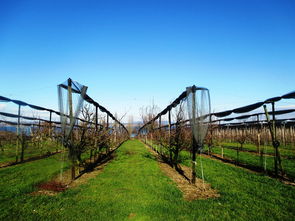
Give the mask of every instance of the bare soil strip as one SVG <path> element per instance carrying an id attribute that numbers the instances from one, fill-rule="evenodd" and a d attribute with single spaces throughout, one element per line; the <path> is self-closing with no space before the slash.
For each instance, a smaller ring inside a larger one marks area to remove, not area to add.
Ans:
<path id="1" fill-rule="evenodd" d="M 218 190 L 212 189 L 210 184 L 206 183 L 201 179 L 196 178 L 196 184 L 194 184 L 190 183 L 191 176 L 192 172 L 191 168 L 181 165 L 181 169 L 184 173 L 184 175 L 182 175 L 169 165 L 161 160 L 158 154 L 148 146 L 146 145 L 145 145 L 148 150 L 156 157 L 160 168 L 166 176 L 167 176 L 176 183 L 176 184 L 179 189 L 183 194 L 183 198 L 188 201 L 190 201 L 198 199 L 202 199 L 215 198 L 220 197 L 220 193 L 219 195 L 217 191 Z"/>

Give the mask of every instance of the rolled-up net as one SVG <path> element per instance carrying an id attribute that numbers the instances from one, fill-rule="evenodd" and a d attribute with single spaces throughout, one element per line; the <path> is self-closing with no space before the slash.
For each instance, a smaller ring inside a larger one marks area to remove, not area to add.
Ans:
<path id="1" fill-rule="evenodd" d="M 79 115 L 83 107 L 83 102 L 86 94 L 87 88 L 86 86 L 82 85 L 77 82 L 72 80 L 69 78 L 68 80 L 58 86 L 58 95 L 60 115 L 61 126 L 63 139 L 63 143 L 66 145 L 68 142 L 73 129 Z"/>
<path id="2" fill-rule="evenodd" d="M 203 88 L 192 86 L 194 87 L 188 87 L 187 90 L 187 110 L 189 118 L 193 135 L 194 138 L 197 144 L 199 150 L 202 148 L 204 139 L 206 135 L 208 129 L 210 118 L 211 107 L 209 90 L 205 88 Z"/>

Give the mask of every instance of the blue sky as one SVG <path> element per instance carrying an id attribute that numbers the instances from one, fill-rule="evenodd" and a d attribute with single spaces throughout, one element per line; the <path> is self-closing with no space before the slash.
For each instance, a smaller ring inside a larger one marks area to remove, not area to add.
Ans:
<path id="1" fill-rule="evenodd" d="M 213 110 L 218 111 L 237 107 L 263 100 L 270 97 L 284 94 L 295 89 L 295 1 L 280 0 L 276 1 L 267 0 L 199 1 L 160 1 L 45 1 L 12 1 L 0 0 L 0 72 L 1 80 L 0 95 L 55 109 L 58 109 L 56 85 L 64 81 L 69 77 L 89 87 L 88 94 L 111 111 L 122 115 L 127 112 L 137 119 L 140 107 L 154 103 L 162 109 L 178 96 L 186 87 L 194 84 L 210 88 Z M 284 105 L 294 105 L 295 101 L 287 101 Z"/>

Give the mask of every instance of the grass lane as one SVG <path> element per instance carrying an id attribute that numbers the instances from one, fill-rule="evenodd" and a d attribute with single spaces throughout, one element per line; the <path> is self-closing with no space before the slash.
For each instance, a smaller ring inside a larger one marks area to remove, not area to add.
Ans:
<path id="1" fill-rule="evenodd" d="M 58 151 L 59 150 L 63 149 L 61 145 L 54 142 L 49 141 L 45 141 L 45 142 L 40 143 L 40 147 L 38 148 L 37 144 L 34 144 L 30 142 L 29 141 L 24 151 L 24 160 L 33 157 L 45 155 L 49 153 L 53 153 Z M 1 147 L 0 152 L 0 164 L 3 163 L 7 163 L 11 162 L 11 163 L 15 162 L 16 158 L 16 144 L 6 144 Z M 18 161 L 19 160 L 20 162 L 21 151 L 21 147 L 19 147 Z"/>
<path id="2" fill-rule="evenodd" d="M 256 167 L 260 167 L 263 169 L 265 162 L 266 168 L 269 171 L 274 171 L 274 160 L 272 156 L 264 156 L 261 162 L 261 159 L 259 155 L 256 155 L 252 153 L 239 151 L 239 162 L 244 164 L 251 165 Z M 282 166 L 284 171 L 288 176 L 294 180 L 295 180 L 295 163 L 294 159 L 288 159 L 282 158 Z M 223 153 L 224 157 L 227 158 L 237 161 L 237 151 L 232 149 L 228 149 L 224 148 Z M 222 151 L 220 147 L 213 147 L 211 152 L 221 155 Z"/>
<path id="3" fill-rule="evenodd" d="M 86 183 L 76 188 L 70 189 L 56 196 L 32 196 L 27 194 L 31 189 L 21 184 L 27 179 L 35 180 L 37 171 L 26 174 L 29 169 L 33 170 L 33 166 L 22 171 L 24 176 L 15 176 L 11 173 L 16 171 L 11 171 L 1 174 L 1 190 L 10 192 L 0 203 L 0 220 L 266 220 L 295 220 L 295 188 L 284 185 L 273 179 L 248 172 L 242 169 L 233 167 L 211 159 L 203 159 L 205 178 L 215 188 L 221 193 L 221 197 L 217 199 L 201 200 L 191 202 L 183 201 L 181 193 L 173 182 L 161 172 L 155 159 L 145 148 L 143 144 L 135 139 L 124 143 L 116 152 L 116 156 L 104 169 L 101 174 L 91 179 Z M 42 173 L 46 173 L 54 165 L 47 166 L 43 159 L 37 162 L 44 162 Z M 10 185 L 14 185 L 20 191 L 16 193 L 10 191 Z M 2 175 L 8 176 L 3 182 Z M 191 163 L 187 160 L 183 163 L 188 165 Z M 40 167 L 36 161 L 34 166 Z M 19 169 L 25 165 L 18 165 Z M 48 175 L 42 178 L 47 179 Z"/>

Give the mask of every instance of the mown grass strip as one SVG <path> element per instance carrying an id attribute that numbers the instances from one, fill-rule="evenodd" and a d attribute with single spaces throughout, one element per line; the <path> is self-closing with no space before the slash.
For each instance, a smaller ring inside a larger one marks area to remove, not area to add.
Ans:
<path id="1" fill-rule="evenodd" d="M 203 159 L 205 179 L 222 194 L 220 198 L 205 200 L 197 200 L 190 202 L 183 200 L 182 195 L 173 182 L 161 172 L 155 159 L 138 140 L 125 142 L 116 152 L 116 157 L 105 167 L 103 172 L 86 183 L 76 188 L 68 190 L 56 196 L 31 196 L 25 191 L 18 193 L 17 197 L 8 198 L 4 201 L 0 200 L 0 220 L 123 220 L 267 220 L 295 220 L 295 188 L 281 183 L 273 179 L 248 172 L 242 169 L 233 167 L 211 159 Z M 9 190 L 9 182 L 8 178 L 2 186 Z M 190 165 L 190 161 L 186 160 L 183 164 Z M 16 180 L 20 181 L 24 178 L 17 176 Z"/>
<path id="2" fill-rule="evenodd" d="M 257 149 L 259 148 L 253 144 L 245 143 L 243 144 L 243 148 L 241 148 L 241 144 L 240 143 L 230 142 L 224 142 L 219 145 L 222 146 L 226 148 L 229 148 L 234 149 L 239 148 L 240 150 L 251 151 L 254 153 L 258 154 L 259 152 Z M 295 156 L 295 151 L 294 147 L 290 145 L 286 146 L 282 146 L 282 144 L 279 148 L 279 150 L 282 158 L 283 157 L 290 158 L 294 158 Z M 264 150 L 268 154 L 274 155 L 275 151 L 273 147 L 274 146 L 266 145 L 260 145 L 260 150 L 262 151 Z"/>
<path id="3" fill-rule="evenodd" d="M 40 142 L 38 148 L 38 145 L 30 142 L 26 145 L 26 147 L 24 151 L 24 160 L 34 157 L 41 156 L 43 156 L 47 154 L 57 152 L 63 149 L 63 147 L 59 144 L 55 142 L 49 141 L 43 141 L 45 142 Z M 0 154 L 0 164 L 8 163 L 12 163 L 15 162 L 16 158 L 16 144 L 6 144 L 1 147 Z M 18 156 L 20 162 L 20 152 Z"/>
<path id="4" fill-rule="evenodd" d="M 260 156 L 251 153 L 239 151 L 239 158 L 237 158 L 237 151 L 235 150 L 223 148 L 223 153 L 224 157 L 237 161 L 238 159 L 239 163 L 241 163 L 258 167 L 260 167 L 262 171 L 265 163 L 267 171 L 269 171 L 273 172 L 274 170 L 274 160 L 272 156 L 263 156 L 262 161 Z M 287 176 L 293 179 L 294 181 L 295 177 L 295 161 L 283 158 L 282 159 L 282 165 L 283 169 Z M 221 155 L 222 153 L 221 148 L 217 147 L 213 147 L 212 150 L 213 153 Z"/>
<path id="5" fill-rule="evenodd" d="M 0 175 L 1 179 L 0 184 L 0 200 L 7 200 L 13 198 L 18 198 L 24 194 L 32 192 L 39 183 L 46 181 L 53 177 L 55 175 L 59 173 L 61 168 L 66 169 L 68 165 L 68 162 L 62 163 L 60 155 L 55 155 L 50 157 L 34 161 L 5 168 L 0 168 Z"/>

